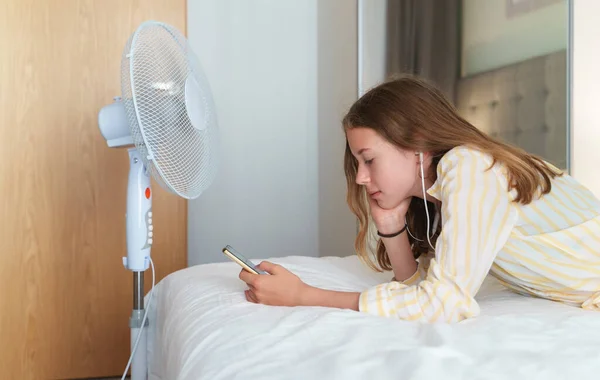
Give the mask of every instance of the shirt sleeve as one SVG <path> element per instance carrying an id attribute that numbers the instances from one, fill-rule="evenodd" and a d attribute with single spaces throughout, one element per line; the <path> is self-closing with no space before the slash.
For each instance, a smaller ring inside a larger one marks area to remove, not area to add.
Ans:
<path id="1" fill-rule="evenodd" d="M 391 281 L 396 281 L 402 284 L 407 285 L 414 285 L 418 284 L 425 279 L 426 275 L 430 262 L 431 258 L 426 254 L 422 254 L 417 260 L 417 268 L 414 274 L 407 279 L 403 281 L 398 281 L 394 276 Z"/>
<path id="2" fill-rule="evenodd" d="M 420 281 L 415 277 L 420 271 L 406 281 L 380 284 L 361 293 L 359 303 L 359 311 L 381 316 L 409 320 L 457 322 L 479 314 L 479 307 L 474 298 L 489 271 L 497 253 L 506 242 L 516 221 L 517 212 L 507 187 L 507 180 L 496 166 L 488 170 L 492 162 L 491 158 L 479 152 L 465 148 L 455 148 L 442 159 L 438 168 L 439 198 L 442 202 L 442 230 L 435 247 L 435 256 L 429 263 L 425 278 Z"/>

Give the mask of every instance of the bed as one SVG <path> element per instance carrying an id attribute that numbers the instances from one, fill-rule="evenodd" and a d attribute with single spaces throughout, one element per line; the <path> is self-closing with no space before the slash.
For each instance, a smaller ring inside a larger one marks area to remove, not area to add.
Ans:
<path id="1" fill-rule="evenodd" d="M 149 380 L 232 379 L 463 379 L 467 378 L 538 379 L 597 379 L 600 372 L 600 314 L 554 302 L 522 296 L 505 289 L 492 277 L 487 278 L 477 298 L 481 306 L 481 316 L 456 324 L 429 324 L 388 319 L 347 310 L 313 307 L 286 308 L 252 304 L 244 299 L 245 284 L 238 279 L 239 267 L 233 263 L 216 263 L 190 267 L 172 274 L 161 281 L 155 290 L 155 301 L 149 309 L 150 326 L 148 332 Z M 288 257 L 271 259 L 298 274 L 308 284 L 334 290 L 359 291 L 389 279 L 391 273 L 375 273 L 364 266 L 356 256 L 342 257 Z"/>
<path id="2" fill-rule="evenodd" d="M 600 314 L 549 301 L 531 298 L 510 292 L 489 276 L 476 297 L 481 307 L 481 316 L 456 324 L 428 324 L 387 319 L 347 310 L 314 307 L 283 308 L 248 303 L 244 297 L 245 284 L 237 278 L 240 269 L 236 264 L 228 262 L 194 266 L 169 275 L 156 286 L 154 300 L 149 309 L 148 352 L 150 380 L 233 379 L 466 379 L 598 379 L 600 375 Z M 485 131 L 540 155 L 562 168 L 566 168 L 566 52 L 558 52 L 460 80 L 457 89 L 457 105 L 463 116 Z M 296 273 L 308 284 L 334 290 L 360 291 L 391 279 L 392 273 L 375 273 L 362 264 L 356 256 L 315 258 L 294 256 L 270 259 Z"/>

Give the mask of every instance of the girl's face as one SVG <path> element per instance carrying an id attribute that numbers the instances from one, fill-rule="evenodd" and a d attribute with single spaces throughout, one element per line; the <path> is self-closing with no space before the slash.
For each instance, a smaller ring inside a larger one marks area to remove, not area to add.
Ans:
<path id="1" fill-rule="evenodd" d="M 392 209 L 396 207 L 404 200 L 413 196 L 422 197 L 419 156 L 417 152 L 404 150 L 389 142 L 372 129 L 368 128 L 357 127 L 346 130 L 346 136 L 350 148 L 358 163 L 358 169 L 355 182 L 359 185 L 365 186 L 368 196 L 375 200 L 382 209 Z M 429 169 L 425 166 L 424 170 Z"/>

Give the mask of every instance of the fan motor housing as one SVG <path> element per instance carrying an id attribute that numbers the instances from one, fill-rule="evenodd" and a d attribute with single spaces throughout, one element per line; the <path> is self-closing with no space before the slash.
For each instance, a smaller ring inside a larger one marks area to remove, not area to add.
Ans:
<path id="1" fill-rule="evenodd" d="M 98 114 L 98 120 L 99 128 L 109 147 L 121 147 L 132 146 L 133 142 L 130 131 L 127 117 L 125 109 L 120 97 L 116 97 L 113 103 L 103 107 Z"/>

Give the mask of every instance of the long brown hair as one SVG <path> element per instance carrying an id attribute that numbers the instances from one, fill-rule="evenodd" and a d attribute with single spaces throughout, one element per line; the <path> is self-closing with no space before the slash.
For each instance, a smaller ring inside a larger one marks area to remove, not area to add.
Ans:
<path id="1" fill-rule="evenodd" d="M 468 146 L 489 154 L 493 157 L 493 164 L 500 162 L 506 166 L 509 186 L 508 191 L 513 189 L 517 192 L 514 201 L 524 204 L 530 203 L 539 189 L 543 195 L 551 191 L 551 179 L 562 174 L 539 157 L 487 135 L 461 117 L 455 108 L 437 88 L 423 79 L 412 76 L 401 76 L 387 81 L 370 90 L 354 103 L 343 119 L 343 127 L 345 131 L 356 127 L 364 127 L 373 129 L 384 138 L 402 149 L 416 151 L 430 152 L 433 158 L 429 175 L 435 182 L 436 176 L 436 168 L 441 158 L 450 150 L 458 146 Z M 358 164 L 346 141 L 344 164 L 347 186 L 347 202 L 352 212 L 358 217 L 359 229 L 355 242 L 355 248 L 360 258 L 376 271 L 391 270 L 391 264 L 383 243 L 378 239 L 376 250 L 376 260 L 379 267 L 374 263 L 369 252 L 368 242 L 374 226 L 370 217 L 366 191 L 364 187 L 356 184 Z M 411 232 L 408 237 L 414 257 L 418 258 L 421 254 L 428 253 L 430 249 L 426 236 L 427 222 L 423 200 L 413 198 L 406 215 L 408 227 Z M 434 204 L 428 203 L 429 219 L 433 222 L 435 209 Z M 433 245 L 441 232 L 439 227 L 431 239 Z"/>

